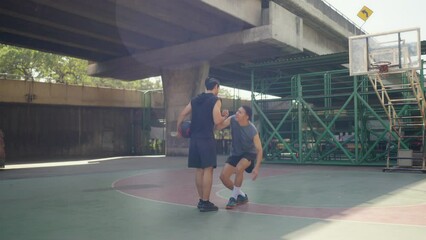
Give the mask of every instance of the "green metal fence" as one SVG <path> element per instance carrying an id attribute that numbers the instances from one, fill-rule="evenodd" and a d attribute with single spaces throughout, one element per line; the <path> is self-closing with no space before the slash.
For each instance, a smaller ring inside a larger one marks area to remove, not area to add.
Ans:
<path id="1" fill-rule="evenodd" d="M 371 87 L 368 77 L 350 76 L 348 70 L 340 70 L 285 76 L 278 72 L 275 76 L 264 77 L 260 72 L 257 76 L 258 69 L 252 68 L 252 92 L 268 93 L 271 88 L 279 98 L 275 99 L 266 99 L 261 95 L 252 97 L 252 105 L 256 112 L 257 117 L 255 121 L 258 126 L 264 150 L 265 162 L 305 164 L 367 165 L 385 165 L 387 157 L 396 155 L 399 141 L 402 149 L 414 148 L 416 144 L 412 139 L 399 140 L 398 134 L 389 128 L 389 121 L 375 93 Z M 415 111 L 408 106 L 400 105 L 397 110 L 399 115 L 409 116 L 411 111 Z M 420 71 L 420 80 L 424 80 L 423 71 Z M 413 134 L 425 134 L 423 129 Z M 392 94 L 405 94 L 402 92 L 396 92 Z"/>

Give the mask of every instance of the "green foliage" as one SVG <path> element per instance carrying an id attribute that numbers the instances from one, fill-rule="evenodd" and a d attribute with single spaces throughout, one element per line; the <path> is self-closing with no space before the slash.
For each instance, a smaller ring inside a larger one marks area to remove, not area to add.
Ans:
<path id="1" fill-rule="evenodd" d="M 233 93 L 232 94 L 231 89 L 222 87 L 220 87 L 219 92 L 219 97 L 224 98 L 230 99 L 234 99 L 235 97 Z"/>
<path id="2" fill-rule="evenodd" d="M 18 79 L 41 81 L 57 83 L 91 86 L 118 88 L 142 90 L 157 89 L 162 89 L 162 83 L 160 78 L 151 78 L 128 82 L 119 80 L 93 77 L 87 75 L 87 61 L 79 59 L 42 52 L 34 50 L 26 49 L 0 44 L 0 74 L 5 74 L 12 75 Z"/>
<path id="3" fill-rule="evenodd" d="M 41 70 L 44 60 L 44 54 L 37 51 L 31 50 L 23 50 L 18 48 L 4 45 L 0 45 L 0 72 L 15 75 L 26 80 L 32 80 L 42 76 Z"/>

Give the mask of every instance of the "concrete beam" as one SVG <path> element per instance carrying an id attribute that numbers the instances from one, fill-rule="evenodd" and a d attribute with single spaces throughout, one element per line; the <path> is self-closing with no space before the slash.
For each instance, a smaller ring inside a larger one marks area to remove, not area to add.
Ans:
<path id="1" fill-rule="evenodd" d="M 343 40 L 339 40 L 323 34 L 320 29 L 316 29 L 305 25 L 303 29 L 304 29 L 303 34 L 303 46 L 305 50 L 321 55 L 348 51 L 347 43 L 347 39 Z"/>
<path id="2" fill-rule="evenodd" d="M 299 50 L 299 51 L 303 51 L 303 19 L 301 18 L 275 3 L 271 2 L 269 8 L 269 20 L 269 24 L 272 26 L 274 38 L 281 42 L 282 42 Z"/>
<path id="3" fill-rule="evenodd" d="M 347 37 L 353 35 L 359 31 L 355 26 L 330 7 L 321 1 L 314 2 L 305 0 L 275 0 L 274 2 L 270 2 L 270 8 L 275 9 L 286 8 L 286 11 L 290 12 L 286 15 L 294 14 L 301 23 L 301 26 L 297 25 L 302 32 L 301 46 L 306 50 L 320 55 L 333 53 L 347 51 Z M 276 14 L 274 18 L 269 20 L 272 21 L 281 23 L 290 21 Z M 287 41 L 291 40 L 291 38 L 286 40 Z M 291 24 L 286 24 L 291 26 Z"/>
<path id="4" fill-rule="evenodd" d="M 277 56 L 286 53 L 293 53 L 301 51 L 299 30 L 295 27 L 283 31 L 282 26 L 275 24 L 271 24 L 233 33 L 213 37 L 190 42 L 173 46 L 135 54 L 133 56 L 120 58 L 106 62 L 90 64 L 88 68 L 88 74 L 93 76 L 104 77 L 116 77 L 122 79 L 132 80 L 161 75 L 162 69 L 173 68 L 188 64 L 190 65 L 199 62 L 212 60 L 230 52 L 235 52 L 236 49 L 241 52 L 247 51 L 260 45 L 272 45 L 279 48 L 276 52 Z M 241 59 L 233 59 L 236 61 L 245 61 L 244 56 L 240 55 Z M 299 36 L 289 41 L 289 37 Z"/>
<path id="5" fill-rule="evenodd" d="M 233 17 L 241 20 L 247 24 L 253 26 L 259 26 L 262 24 L 261 17 L 261 0 L 235 0 L 231 1 L 227 0 L 201 0 L 197 2 L 200 7 L 204 7 L 201 5 L 206 5 L 209 7 L 209 12 L 213 9 L 210 9 L 212 7 L 222 14 L 226 14 Z M 193 5 L 195 1 L 189 0 Z"/>
<path id="6" fill-rule="evenodd" d="M 357 35 L 362 33 L 360 29 L 350 21 L 339 13 L 334 9 L 322 1 L 302 0 L 272 0 L 277 4 L 287 9 L 300 17 L 304 19 L 304 24 L 316 29 L 325 29 L 322 34 L 327 34 L 331 35 L 335 38 L 342 38 L 347 40 L 347 36 Z"/>
<path id="7" fill-rule="evenodd" d="M 352 34 L 350 30 L 333 21 L 336 14 L 329 6 L 323 4 L 323 8 L 307 1 L 297 1 L 289 0 L 282 4 L 271 1 L 268 8 L 259 12 L 262 25 L 241 31 L 224 34 L 148 51 L 140 52 L 133 55 L 104 62 L 100 62 L 89 65 L 88 72 L 91 76 L 108 77 L 126 80 L 132 80 L 161 75 L 163 69 L 176 68 L 204 61 L 208 61 L 212 67 L 264 58 L 282 57 L 291 54 L 307 51 L 321 55 L 338 52 L 347 51 L 347 37 Z M 213 4 L 219 9 L 234 9 L 229 6 L 232 1 L 212 0 L 202 0 L 196 4 Z M 243 3 L 237 0 L 236 6 Z M 258 1 L 246 1 L 253 4 Z"/>

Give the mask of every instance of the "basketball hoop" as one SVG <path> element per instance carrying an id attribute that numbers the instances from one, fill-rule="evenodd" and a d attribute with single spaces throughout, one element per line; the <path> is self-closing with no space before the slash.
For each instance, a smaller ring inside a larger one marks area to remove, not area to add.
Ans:
<path id="1" fill-rule="evenodd" d="M 391 62 L 387 61 L 379 61 L 377 62 L 371 63 L 372 68 L 374 69 L 378 69 L 379 71 L 379 73 L 387 73 L 389 71 L 389 67 L 391 64 Z"/>

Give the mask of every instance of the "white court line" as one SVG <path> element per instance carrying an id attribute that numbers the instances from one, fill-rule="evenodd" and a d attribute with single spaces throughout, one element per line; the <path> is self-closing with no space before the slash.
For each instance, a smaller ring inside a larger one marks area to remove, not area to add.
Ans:
<path id="1" fill-rule="evenodd" d="M 141 156 L 121 156 L 117 157 L 102 158 L 96 159 L 83 160 L 73 161 L 66 161 L 52 162 L 36 163 L 14 164 L 6 164 L 4 168 L 5 170 L 18 169 L 40 168 L 54 167 L 71 166 L 83 165 L 92 164 L 96 164 L 103 161 L 107 161 L 114 160 L 132 158 L 136 158 L 143 157 Z M 143 156 L 145 158 L 146 157 L 164 157 L 164 155 L 155 155 L 151 156 Z"/>

